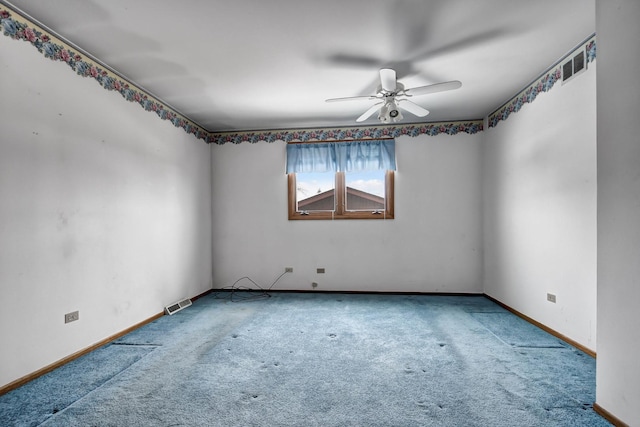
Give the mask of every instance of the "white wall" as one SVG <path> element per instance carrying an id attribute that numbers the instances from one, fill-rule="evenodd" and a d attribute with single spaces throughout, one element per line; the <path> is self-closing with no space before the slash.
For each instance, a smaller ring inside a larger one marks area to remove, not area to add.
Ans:
<path id="1" fill-rule="evenodd" d="M 242 276 L 248 276 L 263 286 L 269 286 L 285 267 L 294 267 L 294 273 L 285 275 L 273 289 L 311 290 L 311 282 L 317 282 L 319 291 L 393 291 L 482 293 L 480 146 L 481 134 L 470 134 L 397 138 L 396 149 L 398 167 L 395 183 L 395 220 L 288 221 L 287 216 L 287 179 L 285 173 L 285 146 L 284 142 L 212 146 L 213 182 L 213 288 L 229 286 Z M 316 274 L 316 267 L 325 267 L 326 274 Z M 245 280 L 238 285 L 251 285 Z"/>
<path id="2" fill-rule="evenodd" d="M 557 83 L 550 92 L 539 94 L 535 101 L 484 133 L 484 195 L 485 251 L 484 292 L 489 295 L 592 350 L 596 351 L 596 212 L 597 208 L 596 137 L 596 63 L 591 63 L 587 71 L 563 85 Z M 547 292 L 557 295 L 556 305 L 546 301 Z"/>
<path id="3" fill-rule="evenodd" d="M 93 80 L 79 77 L 63 63 L 48 60 L 29 44 L 0 36 L 0 113 L 2 118 L 0 145 L 0 311 L 0 387 L 161 312 L 164 305 L 186 296 L 193 296 L 210 289 L 210 168 L 209 147 L 135 104 L 126 102 L 115 92 L 108 92 Z M 80 321 L 64 325 L 64 314 L 79 309 Z"/>
<path id="4" fill-rule="evenodd" d="M 640 65 L 640 26 L 640 3 L 635 0 L 608 0 L 597 2 L 596 19 L 598 38 L 598 128 L 597 132 L 598 156 L 598 348 L 597 371 L 597 403 L 623 421 L 633 426 L 640 426 L 640 364 L 637 359 L 640 348 L 640 98 L 640 81 L 637 76 Z"/>

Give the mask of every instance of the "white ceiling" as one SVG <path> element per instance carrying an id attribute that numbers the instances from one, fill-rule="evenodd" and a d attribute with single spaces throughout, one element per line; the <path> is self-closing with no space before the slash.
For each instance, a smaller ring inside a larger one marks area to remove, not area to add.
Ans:
<path id="1" fill-rule="evenodd" d="M 9 3 L 210 131 L 281 129 L 356 125 L 355 119 L 371 105 L 370 101 L 324 103 L 327 98 L 375 94 L 379 68 L 389 66 L 396 69 L 400 80 L 407 88 L 450 80 L 461 80 L 462 89 L 411 99 L 432 112 L 422 119 L 405 112 L 404 123 L 478 119 L 492 112 L 595 31 L 595 0 L 226 0 L 13 0 Z M 375 114 L 363 124 L 378 124 Z"/>

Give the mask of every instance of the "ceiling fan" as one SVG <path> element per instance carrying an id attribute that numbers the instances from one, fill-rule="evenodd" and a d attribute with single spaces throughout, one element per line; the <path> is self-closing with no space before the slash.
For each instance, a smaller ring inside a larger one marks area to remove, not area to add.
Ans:
<path id="1" fill-rule="evenodd" d="M 412 97 L 457 89 L 461 87 L 462 83 L 456 80 L 423 86 L 405 89 L 404 85 L 397 81 L 395 70 L 388 68 L 382 68 L 380 71 L 380 82 L 375 95 L 335 98 L 327 99 L 326 102 L 336 102 L 356 100 L 373 100 L 377 102 L 355 120 L 358 122 L 364 121 L 378 111 L 378 118 L 382 123 L 397 122 L 403 119 L 400 109 L 405 110 L 419 117 L 424 117 L 429 114 L 429 111 L 408 99 Z"/>

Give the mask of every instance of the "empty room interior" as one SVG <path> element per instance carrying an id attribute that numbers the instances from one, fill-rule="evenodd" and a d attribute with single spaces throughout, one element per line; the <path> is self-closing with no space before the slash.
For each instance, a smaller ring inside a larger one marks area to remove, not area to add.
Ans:
<path id="1" fill-rule="evenodd" d="M 176 319 L 213 294 L 269 290 L 275 294 L 300 293 L 303 303 L 332 295 L 455 296 L 486 299 L 595 358 L 595 411 L 613 424 L 640 426 L 640 369 L 635 352 L 640 350 L 640 137 L 640 28 L 640 4 L 634 0 L 450 1 L 385 0 L 301 1 L 60 1 L 0 0 L 0 108 L 2 120 L 0 155 L 0 390 L 5 395 L 56 367 L 152 321 L 177 302 L 193 298 L 193 306 L 165 319 Z M 351 179 L 375 163 L 376 178 Z M 247 304 L 230 304 L 220 316 L 231 316 Z M 331 177 L 328 188 L 313 173 Z M 365 160 L 347 156 L 357 151 Z"/>

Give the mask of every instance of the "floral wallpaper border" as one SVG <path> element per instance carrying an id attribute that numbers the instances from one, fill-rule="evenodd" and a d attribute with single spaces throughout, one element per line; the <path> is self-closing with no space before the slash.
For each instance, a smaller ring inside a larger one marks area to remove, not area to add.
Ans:
<path id="1" fill-rule="evenodd" d="M 542 75 L 514 97 L 488 116 L 488 124 L 489 128 L 495 127 L 499 122 L 507 119 L 511 114 L 519 111 L 524 104 L 533 102 L 540 93 L 547 92 L 558 82 L 562 80 L 562 65 L 567 58 L 571 57 L 581 50 L 586 52 L 587 65 L 596 59 L 596 45 L 595 34 L 591 37 L 552 66 L 550 70 Z"/>
<path id="2" fill-rule="evenodd" d="M 243 142 L 256 143 L 262 141 L 271 143 L 276 141 L 295 142 L 307 142 L 320 141 L 369 139 L 386 138 L 395 138 L 404 135 L 414 137 L 421 135 L 428 135 L 433 136 L 441 134 L 454 135 L 460 133 L 474 134 L 483 130 L 483 119 L 469 121 L 411 124 L 395 126 L 374 126 L 307 129 L 274 130 L 250 132 L 225 132 L 213 134 L 213 143 L 220 144 L 231 143 L 238 144 Z"/>
<path id="3" fill-rule="evenodd" d="M 448 134 L 453 135 L 460 133 L 474 134 L 484 130 L 484 121 L 480 119 L 461 121 L 374 126 L 304 129 L 267 130 L 261 131 L 212 132 L 205 129 L 127 80 L 107 69 L 97 61 L 77 52 L 69 45 L 32 22 L 20 14 L 0 4 L 0 26 L 4 35 L 13 39 L 27 41 L 46 57 L 52 60 L 64 62 L 79 75 L 95 79 L 104 89 L 120 93 L 126 100 L 137 103 L 147 111 L 155 112 L 160 119 L 169 121 L 175 126 L 207 143 L 223 144 L 228 143 L 238 144 L 244 142 L 255 143 L 260 141 L 273 142 L 279 140 L 287 142 L 298 142 L 328 140 L 344 140 L 389 137 Z M 507 119 L 511 114 L 520 110 L 525 103 L 530 103 L 542 92 L 548 92 L 562 77 L 561 61 L 557 62 L 551 69 L 506 103 L 488 116 L 488 127 L 495 127 L 499 122 Z M 594 61 L 596 56 L 596 44 L 594 35 L 562 60 L 583 48 L 587 54 L 587 63 Z"/>

